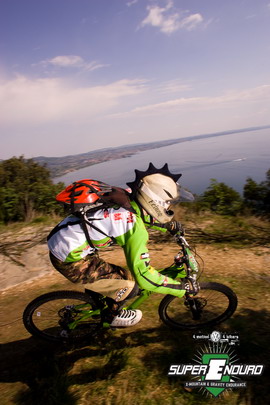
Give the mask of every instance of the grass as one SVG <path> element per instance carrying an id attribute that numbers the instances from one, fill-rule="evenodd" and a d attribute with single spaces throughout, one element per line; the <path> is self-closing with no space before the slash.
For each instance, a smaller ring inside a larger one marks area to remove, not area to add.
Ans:
<path id="1" fill-rule="evenodd" d="M 248 215 L 226 216 L 220 215 L 207 211 L 196 213 L 177 205 L 174 209 L 175 213 L 175 218 L 184 224 L 188 232 L 189 240 L 202 243 L 213 243 L 217 246 L 223 247 L 229 243 L 232 247 L 241 248 L 252 245 L 263 246 L 270 246 L 270 222 L 265 220 L 266 219 Z"/>
<path id="2" fill-rule="evenodd" d="M 62 217 L 55 215 L 57 214 L 48 215 L 44 215 L 36 214 L 35 216 L 34 214 L 32 219 L 28 221 L 15 222 L 11 222 L 6 224 L 0 222 L 0 233 L 11 232 L 17 232 L 23 230 L 27 227 L 37 227 L 37 228 L 41 226 L 52 226 L 52 227 L 62 220 Z"/>

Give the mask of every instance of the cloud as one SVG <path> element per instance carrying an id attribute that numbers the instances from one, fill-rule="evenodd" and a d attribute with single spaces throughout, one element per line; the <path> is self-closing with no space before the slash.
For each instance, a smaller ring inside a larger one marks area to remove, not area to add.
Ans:
<path id="1" fill-rule="evenodd" d="M 130 7 L 134 5 L 139 1 L 137 0 L 132 0 L 130 1 L 129 1 L 125 4 L 129 7 Z"/>
<path id="2" fill-rule="evenodd" d="M 181 29 L 185 29 L 189 31 L 194 29 L 203 22 L 203 17 L 198 13 L 189 15 L 185 17 L 181 16 L 180 12 L 173 12 L 174 5 L 173 1 L 169 0 L 164 8 L 155 5 L 147 7 L 148 14 L 146 18 L 141 22 L 140 27 L 144 27 L 148 25 L 154 27 L 159 28 L 161 32 L 169 35 L 170 34 Z"/>
<path id="3" fill-rule="evenodd" d="M 86 61 L 81 57 L 77 55 L 59 55 L 59 56 L 52 57 L 54 58 L 44 60 L 33 66 L 35 66 L 40 65 L 45 67 L 54 66 L 52 67 L 65 68 L 75 68 L 84 70 L 89 71 L 94 71 L 94 70 L 109 66 L 110 65 L 100 63 L 96 61 L 88 62 Z"/>
<path id="4" fill-rule="evenodd" d="M 0 126 L 18 127 L 26 125 L 31 126 L 62 122 L 76 121 L 79 122 L 88 122 L 106 113 L 117 106 L 121 101 L 127 97 L 134 97 L 145 91 L 145 82 L 142 80 L 132 80 L 124 79 L 102 86 L 82 87 L 71 84 L 66 81 L 56 78 L 30 79 L 21 75 L 19 75 L 11 80 L 0 80 Z"/>
<path id="5" fill-rule="evenodd" d="M 74 66 L 80 66 L 85 63 L 84 62 L 83 60 L 80 56 L 72 55 L 60 55 L 62 56 L 57 56 L 51 59 L 46 61 L 45 63 L 54 65 L 55 66 L 65 67 Z"/>
<path id="6" fill-rule="evenodd" d="M 182 20 L 181 19 L 180 26 L 181 28 L 185 28 L 190 31 L 191 30 L 195 29 L 199 23 L 200 24 L 203 20 L 203 17 L 198 13 L 196 14 L 194 14 L 190 15 Z"/>
<path id="7" fill-rule="evenodd" d="M 172 114 L 181 111 L 191 110 L 195 111 L 202 110 L 210 110 L 220 108 L 231 108 L 236 105 L 253 102 L 262 102 L 270 99 L 270 85 L 262 85 L 254 88 L 238 91 L 235 90 L 226 92 L 225 94 L 219 96 L 207 97 L 184 97 L 153 104 L 137 107 L 128 112 L 113 115 L 116 117 L 125 117 L 133 115 L 151 115 Z"/>
<path id="8" fill-rule="evenodd" d="M 175 80 L 170 80 L 162 83 L 157 86 L 157 88 L 158 92 L 163 94 L 176 93 L 181 93 L 192 90 L 192 87 L 190 83 L 188 83 L 184 82 L 179 79 L 173 79 Z"/>

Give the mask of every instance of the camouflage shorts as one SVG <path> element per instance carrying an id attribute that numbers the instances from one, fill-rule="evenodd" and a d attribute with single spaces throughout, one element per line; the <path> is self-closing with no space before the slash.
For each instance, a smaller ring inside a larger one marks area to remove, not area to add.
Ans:
<path id="1" fill-rule="evenodd" d="M 69 263 L 65 263 L 59 260 L 50 252 L 50 259 L 54 267 L 63 275 L 69 280 L 74 283 L 78 283 L 80 282 L 84 284 L 88 283 L 92 283 L 99 280 L 106 279 L 120 279 L 129 280 L 131 279 L 129 271 L 126 270 L 119 266 L 112 264 L 106 262 L 99 257 L 98 254 L 89 255 L 82 259 L 76 262 Z"/>

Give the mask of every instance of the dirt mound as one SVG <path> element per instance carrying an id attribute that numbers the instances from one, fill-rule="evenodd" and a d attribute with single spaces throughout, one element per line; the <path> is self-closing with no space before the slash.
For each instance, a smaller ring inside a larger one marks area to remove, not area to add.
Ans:
<path id="1" fill-rule="evenodd" d="M 50 229 L 46 227 L 26 226 L 19 230 L 7 231 L 1 233 L 0 253 L 0 264 L 1 268 L 0 279 L 0 286 L 1 291 L 30 280 L 43 276 L 52 272 L 52 268 L 50 264 L 46 242 L 46 236 Z"/>

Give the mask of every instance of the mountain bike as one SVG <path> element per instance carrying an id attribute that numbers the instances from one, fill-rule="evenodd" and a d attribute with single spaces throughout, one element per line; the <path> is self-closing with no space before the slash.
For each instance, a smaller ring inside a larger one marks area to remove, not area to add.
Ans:
<path id="1" fill-rule="evenodd" d="M 222 284 L 214 282 L 199 282 L 201 272 L 196 253 L 190 246 L 184 237 L 184 229 L 174 238 L 181 249 L 174 258 L 173 265 L 159 272 L 163 274 L 183 282 L 187 293 L 181 298 L 170 295 L 165 295 L 159 305 L 158 311 L 160 319 L 170 328 L 184 330 L 195 330 L 217 325 L 231 317 L 237 308 L 237 296 L 230 288 Z M 111 328 L 109 324 L 104 321 L 103 312 L 107 307 L 106 298 L 86 288 L 85 292 L 69 291 L 55 291 L 41 295 L 29 303 L 23 313 L 23 323 L 28 332 L 34 336 L 50 341 L 61 342 L 75 342 L 92 336 L 103 330 Z M 140 290 L 138 296 L 130 303 L 125 303 L 124 309 L 136 309 L 149 298 L 152 292 L 145 290 Z"/>

